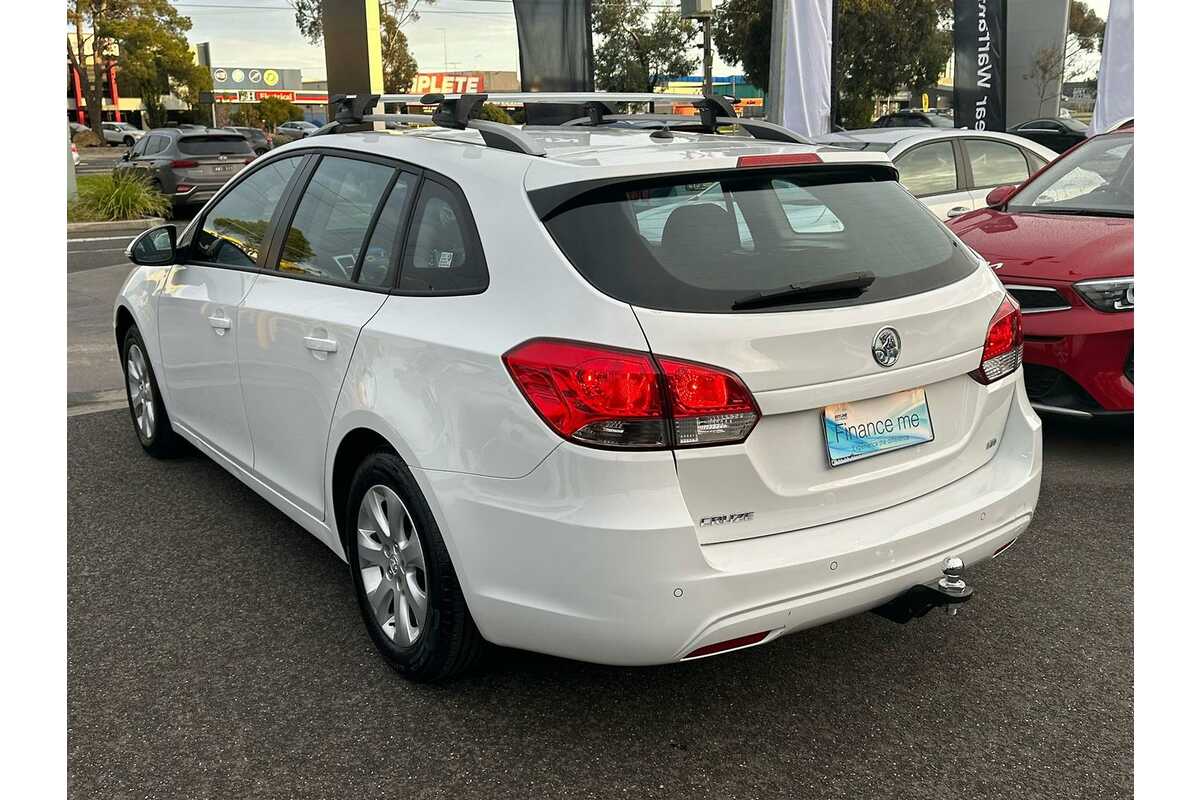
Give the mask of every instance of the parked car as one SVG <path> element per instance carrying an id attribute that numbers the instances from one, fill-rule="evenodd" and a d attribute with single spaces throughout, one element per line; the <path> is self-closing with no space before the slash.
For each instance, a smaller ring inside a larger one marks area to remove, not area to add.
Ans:
<path id="1" fill-rule="evenodd" d="M 264 154 L 270 150 L 272 146 L 272 137 L 266 132 L 260 129 L 251 127 L 232 126 L 227 129 L 242 135 L 251 145 L 252 149 L 256 155 L 260 155 Z"/>
<path id="2" fill-rule="evenodd" d="M 274 132 L 274 141 L 278 144 L 282 144 L 298 140 L 307 136 L 318 128 L 318 126 L 308 121 L 301 120 L 299 121 L 290 121 L 277 126 Z"/>
<path id="3" fill-rule="evenodd" d="M 884 152 L 896 164 L 903 185 L 942 219 L 949 219 L 982 207 L 987 193 L 995 186 L 1022 182 L 1057 156 L 1054 152 L 1036 143 L 1006 133 L 955 129 L 863 129 L 819 137 L 820 142 L 858 150 Z"/>
<path id="4" fill-rule="evenodd" d="M 144 136 L 146 132 L 133 126 L 126 122 L 102 122 L 101 126 L 104 140 L 108 145 L 131 147 Z"/>
<path id="5" fill-rule="evenodd" d="M 1028 393 L 1038 411 L 1084 417 L 1129 414 L 1134 410 L 1133 358 L 1134 334 L 1134 134 L 1132 128 L 1092 138 L 1065 155 L 1020 187 L 1000 186 L 989 195 L 988 208 L 952 221 L 951 228 L 968 244 L 996 265 L 996 273 L 1021 304 L 1026 326 L 1025 379 Z"/>
<path id="6" fill-rule="evenodd" d="M 871 128 L 899 128 L 912 127 L 935 128 L 954 128 L 954 122 L 953 113 L 946 110 L 938 110 L 903 109 L 882 116 L 872 123 Z"/>
<path id="7" fill-rule="evenodd" d="M 1038 118 L 1009 128 L 1007 132 L 1038 143 L 1060 154 L 1087 138 L 1087 126 L 1073 118 Z"/>
<path id="8" fill-rule="evenodd" d="M 901 186 L 886 155 L 762 139 L 617 128 L 527 129 L 471 120 L 466 110 L 438 115 L 447 125 L 392 133 L 329 133 L 287 144 L 258 159 L 215 196 L 179 237 L 170 226 L 144 232 L 129 248 L 134 268 L 113 309 L 134 431 L 145 451 L 158 457 L 189 441 L 346 559 L 368 634 L 387 661 L 411 679 L 443 679 L 472 665 L 486 642 L 601 663 L 639 665 L 691 660 L 765 643 L 787 633 L 873 608 L 909 592 L 961 599 L 959 569 L 1002 553 L 1026 530 L 1038 499 L 1042 430 L 1021 385 L 1021 315 L 991 270 Z"/>
<path id="9" fill-rule="evenodd" d="M 68 124 L 70 134 L 72 137 L 81 133 L 90 132 L 91 128 L 86 125 L 77 122 L 69 121 Z"/>
<path id="10" fill-rule="evenodd" d="M 72 156 L 73 165 L 78 166 L 80 162 L 80 157 L 77 145 L 73 142 L 69 145 Z"/>
<path id="11" fill-rule="evenodd" d="M 249 143 L 242 135 L 222 130 L 197 130 L 180 128 L 153 129 L 121 158 L 115 167 L 119 171 L 135 171 L 145 176 L 151 184 L 169 198 L 174 208 L 206 202 L 246 164 L 253 160 L 254 154 Z"/>

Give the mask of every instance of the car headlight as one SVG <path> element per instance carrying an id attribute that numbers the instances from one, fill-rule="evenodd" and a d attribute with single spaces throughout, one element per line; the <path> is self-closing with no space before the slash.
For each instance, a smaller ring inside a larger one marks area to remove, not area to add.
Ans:
<path id="1" fill-rule="evenodd" d="M 1074 284 L 1074 288 L 1087 303 L 1100 311 L 1111 312 L 1132 311 L 1134 307 L 1134 277 L 1124 278 L 1103 279 L 1083 281 Z"/>

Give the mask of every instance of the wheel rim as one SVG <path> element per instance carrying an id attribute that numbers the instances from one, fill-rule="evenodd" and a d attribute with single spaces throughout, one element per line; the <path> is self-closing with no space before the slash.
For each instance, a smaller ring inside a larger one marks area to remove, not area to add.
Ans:
<path id="1" fill-rule="evenodd" d="M 360 504 L 357 527 L 357 566 L 360 571 L 367 601 L 376 622 L 388 638 L 402 646 L 409 646 L 418 640 L 424 627 L 428 604 L 428 590 L 426 566 L 421 542 L 411 516 L 398 495 L 386 485 L 374 485 L 366 492 Z"/>
<path id="2" fill-rule="evenodd" d="M 128 393 L 136 427 L 143 438 L 148 441 L 153 438 L 156 420 L 154 399 L 149 370 L 143 353 L 139 345 L 134 344 L 128 349 L 126 371 Z"/>

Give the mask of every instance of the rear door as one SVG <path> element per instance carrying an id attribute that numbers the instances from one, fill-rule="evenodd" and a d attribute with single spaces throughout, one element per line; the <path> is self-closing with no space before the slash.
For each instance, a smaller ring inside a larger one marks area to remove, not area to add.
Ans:
<path id="1" fill-rule="evenodd" d="M 978 137 L 964 137 L 961 141 L 973 196 L 975 200 L 975 207 L 983 207 L 986 203 L 985 199 L 990 190 L 1001 185 L 1018 185 L 1024 183 L 1030 174 L 1029 162 L 1026 156 L 1026 151 L 1012 143 Z"/>
<path id="2" fill-rule="evenodd" d="M 321 519 L 325 516 L 323 482 L 327 437 L 336 401 L 361 328 L 381 307 L 392 285 L 401 232 L 418 177 L 382 160 L 324 154 L 309 164 L 292 204 L 291 218 L 279 227 L 270 258 L 270 269 L 259 276 L 238 310 L 238 350 L 243 394 L 254 447 L 254 471 L 302 509 Z"/>
<path id="3" fill-rule="evenodd" d="M 985 333 L 1005 294 L 993 275 L 894 181 L 858 181 L 850 171 L 804 168 L 798 171 L 717 174 L 722 191 L 701 188 L 698 176 L 686 177 L 691 194 L 686 202 L 662 188 L 622 183 L 549 215 L 545 223 L 574 266 L 600 290 L 632 304 L 652 353 L 699 362 L 736 372 L 752 392 L 763 416 L 743 444 L 675 449 L 680 486 L 704 544 L 803 529 L 879 510 L 943 487 L 983 465 L 995 451 L 1012 396 L 1012 382 L 982 386 L 968 374 L 979 366 Z M 859 410 L 914 402 L 922 407 L 921 442 L 835 466 L 827 440 L 826 408 L 866 402 Z M 865 291 L 813 295 L 812 301 L 745 302 L 762 294 L 866 271 L 875 277 Z M 873 353 L 886 327 L 898 333 L 894 363 Z M 701 520 L 733 518 L 737 524 L 705 525 Z M 661 218 L 662 204 L 671 205 L 665 222 Z"/>
<path id="4" fill-rule="evenodd" d="M 963 175 L 952 139 L 945 139 L 917 145 L 904 151 L 893 159 L 900 176 L 900 182 L 942 220 L 974 210 L 975 202 Z"/>

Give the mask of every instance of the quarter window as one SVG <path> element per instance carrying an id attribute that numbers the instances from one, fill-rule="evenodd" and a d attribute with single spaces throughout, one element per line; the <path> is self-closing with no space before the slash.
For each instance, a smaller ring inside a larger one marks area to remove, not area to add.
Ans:
<path id="1" fill-rule="evenodd" d="M 299 158 L 292 157 L 274 161 L 260 168 L 242 181 L 216 203 L 206 216 L 193 243 L 194 256 L 198 261 L 242 267 L 255 267 L 261 252 L 274 211 L 298 164 Z"/>
<path id="2" fill-rule="evenodd" d="M 151 136 L 147 138 L 148 142 L 145 148 L 145 155 L 153 155 L 166 149 L 168 141 L 164 136 Z"/>
<path id="3" fill-rule="evenodd" d="M 426 180 L 422 187 L 409 234 L 399 288 L 406 291 L 434 294 L 457 294 L 483 291 L 488 285 L 487 271 L 471 220 L 463 203 L 452 191 L 437 182 Z"/>
<path id="4" fill-rule="evenodd" d="M 356 282 L 364 286 L 381 287 L 390 287 L 393 279 L 396 250 L 400 242 L 400 236 L 406 220 L 408 207 L 415 189 L 416 177 L 407 173 L 400 173 L 379 215 L 359 268 Z"/>
<path id="5" fill-rule="evenodd" d="M 916 197 L 940 194 L 958 191 L 958 179 L 953 144 L 948 141 L 919 146 L 898 157 L 895 162 L 901 183 Z"/>
<path id="6" fill-rule="evenodd" d="M 974 186 L 979 188 L 1010 184 L 1023 183 L 1029 174 L 1027 163 L 1021 150 L 1016 146 L 1001 142 L 978 139 L 969 139 L 964 141 L 973 177 Z"/>
<path id="7" fill-rule="evenodd" d="M 361 250 L 377 208 L 395 172 L 393 168 L 370 162 L 327 156 L 321 161 L 308 183 L 286 235 L 278 267 L 282 272 L 346 282 L 352 280 Z"/>

